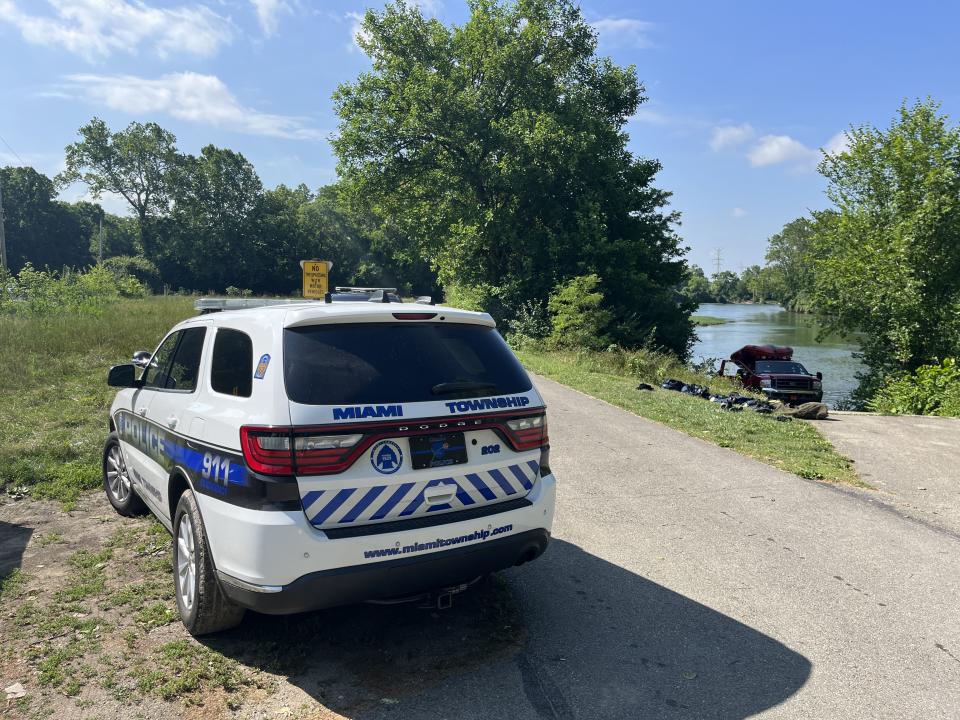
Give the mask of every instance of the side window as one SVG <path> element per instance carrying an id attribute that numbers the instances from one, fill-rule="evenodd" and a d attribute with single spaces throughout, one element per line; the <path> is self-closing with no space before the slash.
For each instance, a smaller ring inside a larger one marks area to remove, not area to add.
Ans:
<path id="1" fill-rule="evenodd" d="M 206 329 L 202 327 L 184 329 L 169 371 L 166 389 L 191 392 L 196 389 L 203 348 Z"/>
<path id="2" fill-rule="evenodd" d="M 250 397 L 252 392 L 253 360 L 252 342 L 249 336 L 237 330 L 222 328 L 217 331 L 212 355 L 211 374 L 211 387 L 216 392 L 241 397 Z"/>
<path id="3" fill-rule="evenodd" d="M 183 331 L 178 331 L 167 337 L 153 355 L 149 364 L 143 375 L 145 388 L 162 388 L 167 387 L 169 365 Z"/>

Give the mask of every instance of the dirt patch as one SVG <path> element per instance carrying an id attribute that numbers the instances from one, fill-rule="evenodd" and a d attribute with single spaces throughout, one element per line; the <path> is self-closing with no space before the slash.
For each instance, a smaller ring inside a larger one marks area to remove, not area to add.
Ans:
<path id="1" fill-rule="evenodd" d="M 439 612 L 410 605 L 385 606 L 361 605 L 295 616 L 273 617 L 249 613 L 240 628 L 198 641 L 187 634 L 180 623 L 174 602 L 169 533 L 152 518 L 121 518 L 99 493 L 84 497 L 70 513 L 55 503 L 25 500 L 0 504 L 0 577 L 4 577 L 0 609 L 0 688 L 20 681 L 27 689 L 27 697 L 7 703 L 4 717 L 161 718 L 180 716 L 203 720 L 226 717 L 249 718 L 279 715 L 292 718 L 344 718 L 374 704 L 396 704 L 402 696 L 435 684 L 452 673 L 466 672 L 497 657 L 518 652 L 523 641 L 517 608 L 505 583 L 493 576 L 458 597 L 452 609 Z"/>

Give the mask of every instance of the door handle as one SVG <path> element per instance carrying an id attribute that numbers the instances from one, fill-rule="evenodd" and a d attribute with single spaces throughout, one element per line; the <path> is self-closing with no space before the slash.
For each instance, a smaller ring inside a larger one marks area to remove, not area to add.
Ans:
<path id="1" fill-rule="evenodd" d="M 175 428 L 178 422 L 178 418 L 172 414 L 166 419 L 166 423 L 171 429 Z"/>
<path id="2" fill-rule="evenodd" d="M 436 504 L 445 503 L 453 499 L 456 491 L 455 488 L 451 488 L 448 486 L 443 486 L 424 491 L 424 499 L 428 505 L 432 505 Z"/>

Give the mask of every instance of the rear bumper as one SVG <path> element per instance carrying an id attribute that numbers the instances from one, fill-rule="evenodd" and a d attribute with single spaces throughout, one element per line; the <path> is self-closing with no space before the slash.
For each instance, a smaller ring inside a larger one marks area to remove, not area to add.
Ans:
<path id="1" fill-rule="evenodd" d="M 228 597 L 238 604 L 261 613 L 274 614 L 291 614 L 363 601 L 405 596 L 468 582 L 482 575 L 535 559 L 546 550 L 550 537 L 549 531 L 541 528 L 444 551 L 309 573 L 285 586 L 253 589 L 248 583 L 244 588 L 227 576 L 221 575 L 221 584 Z"/>
<path id="2" fill-rule="evenodd" d="M 801 389 L 795 390 L 762 388 L 768 399 L 774 400 L 801 402 L 822 402 L 823 391 Z"/>

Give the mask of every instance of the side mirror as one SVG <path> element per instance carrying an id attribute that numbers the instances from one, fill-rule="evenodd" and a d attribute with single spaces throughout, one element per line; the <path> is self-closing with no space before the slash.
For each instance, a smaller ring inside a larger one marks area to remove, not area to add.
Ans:
<path id="1" fill-rule="evenodd" d="M 131 360 L 132 364 L 142 369 L 144 369 L 149 366 L 152 356 L 150 352 L 145 350 L 139 350 L 134 353 Z"/>
<path id="2" fill-rule="evenodd" d="M 137 367 L 132 364 L 125 364 L 111 367 L 108 376 L 107 382 L 108 386 L 113 387 L 124 388 L 139 387 L 140 384 L 136 377 Z"/>
<path id="3" fill-rule="evenodd" d="M 822 372 L 818 371 L 816 373 L 816 378 L 822 382 L 823 376 Z"/>

